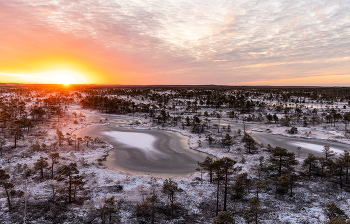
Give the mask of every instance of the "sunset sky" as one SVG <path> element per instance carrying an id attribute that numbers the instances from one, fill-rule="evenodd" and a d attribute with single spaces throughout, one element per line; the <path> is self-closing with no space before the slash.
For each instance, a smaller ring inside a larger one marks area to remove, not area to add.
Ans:
<path id="1" fill-rule="evenodd" d="M 309 85 L 350 86 L 350 0 L 305 0 L 301 1 L 283 0 L 191 0 L 184 1 L 172 0 L 9 0 L 0 0 L 0 82 L 43 83 L 57 83 L 66 76 L 72 79 L 76 83 L 117 84 L 192 84 L 255 85 Z"/>

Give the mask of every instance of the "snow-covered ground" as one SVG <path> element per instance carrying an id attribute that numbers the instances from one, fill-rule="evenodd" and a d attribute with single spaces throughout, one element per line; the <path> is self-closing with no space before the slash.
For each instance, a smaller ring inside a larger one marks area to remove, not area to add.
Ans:
<path id="1" fill-rule="evenodd" d="M 115 195 L 117 201 L 137 203 L 142 201 L 146 195 L 150 195 L 154 187 L 162 201 L 167 202 L 167 197 L 161 193 L 161 187 L 166 177 L 156 177 L 156 181 L 152 183 L 152 175 L 137 175 L 117 170 L 109 169 L 104 166 L 100 165 L 100 160 L 108 155 L 111 146 L 107 143 L 97 142 L 88 147 L 81 146 L 81 150 L 71 151 L 59 147 L 60 159 L 60 164 L 77 163 L 80 173 L 84 175 L 86 183 L 85 187 L 91 190 L 93 196 L 81 206 L 72 205 L 72 209 L 80 216 L 84 216 L 93 208 L 101 208 L 105 199 Z M 350 195 L 341 191 L 329 193 L 332 196 L 325 196 L 325 192 L 317 191 L 315 184 L 310 180 L 308 189 L 295 187 L 295 199 L 290 199 L 276 200 L 271 194 L 261 193 L 259 197 L 264 201 L 271 203 L 271 211 L 270 218 L 266 219 L 265 223 L 300 223 L 305 219 L 310 223 L 321 223 L 326 220 L 323 210 L 324 204 L 333 201 L 349 215 Z M 51 186 L 59 187 L 63 184 L 52 179 L 44 181 L 29 179 L 24 183 L 22 179 L 14 174 L 19 164 L 33 168 L 35 162 L 42 156 L 48 156 L 45 152 L 38 151 L 30 153 L 18 150 L 12 153 L 12 159 L 0 158 L 0 166 L 13 173 L 12 177 L 17 189 L 24 191 L 29 201 L 39 200 L 51 197 Z M 194 134 L 187 130 L 183 130 L 179 127 L 165 127 L 164 130 L 175 131 L 189 137 L 189 145 L 192 149 L 207 153 L 218 158 L 228 157 L 237 161 L 237 166 L 242 166 L 240 173 L 247 172 L 254 176 L 255 167 L 259 162 L 259 157 L 263 156 L 268 159 L 269 154 L 262 150 L 258 154 L 248 155 L 244 153 L 242 142 L 235 144 L 230 150 L 217 147 L 209 147 L 203 135 Z M 188 209 L 190 214 L 202 214 L 199 205 L 203 203 L 214 203 L 215 185 L 208 182 L 208 174 L 204 173 L 201 181 L 201 172 L 197 172 L 188 177 L 173 178 L 183 190 L 176 197 L 176 201 Z M 40 137 L 36 140 L 49 146 L 56 141 L 56 130 L 60 129 L 63 134 L 68 136 L 72 134 L 74 130 L 80 129 L 92 123 L 87 118 L 89 111 L 85 114 L 74 118 L 72 114 L 74 110 L 82 110 L 77 105 L 69 108 L 70 119 L 63 120 L 56 124 L 52 124 L 45 129 L 46 133 L 44 137 Z M 155 139 L 150 135 L 142 133 L 122 132 L 110 132 L 106 134 L 117 139 L 121 143 L 138 148 L 146 153 L 161 153 L 154 146 Z M 298 127 L 299 133 L 294 135 L 287 134 L 286 127 L 278 127 L 274 125 L 267 125 L 273 134 L 279 134 L 287 136 L 308 137 L 319 139 L 333 139 L 350 144 L 349 139 L 336 137 L 345 135 L 334 129 L 328 131 L 318 127 L 312 129 L 308 128 Z M 134 223 L 131 210 L 121 208 L 122 223 Z M 160 127 L 152 127 L 150 120 L 140 117 L 134 117 L 141 120 L 142 125 L 128 125 L 136 129 L 147 129 Z M 322 150 L 316 145 L 299 143 L 295 145 L 314 150 Z M 0 197 L 1 211 L 6 211 L 6 198 Z M 119 185 L 123 186 L 122 192 L 113 192 L 110 188 Z M 201 223 L 212 223 L 212 219 L 202 219 Z M 129 122 L 130 116 L 118 116 L 121 120 L 125 119 Z M 28 142 L 23 140 L 19 143 L 23 149 Z M 342 153 L 342 149 L 332 148 L 332 150 Z M 255 192 L 251 191 L 249 197 L 254 197 Z M 72 120 L 78 120 L 77 124 L 73 124 Z M 237 220 L 238 224 L 244 220 Z M 303 159 L 298 158 L 301 164 Z M 244 156 L 245 162 L 241 162 Z M 304 205 L 300 208 L 298 204 Z M 324 183 L 324 188 L 328 187 Z"/>

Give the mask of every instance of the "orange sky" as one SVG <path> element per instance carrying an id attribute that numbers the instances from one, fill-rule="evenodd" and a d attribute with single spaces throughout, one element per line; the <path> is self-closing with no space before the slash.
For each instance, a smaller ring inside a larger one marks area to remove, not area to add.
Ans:
<path id="1" fill-rule="evenodd" d="M 59 74 L 72 76 L 76 83 L 119 84 L 213 84 L 236 85 L 329 85 L 350 86 L 350 41 L 348 37 L 350 18 L 346 9 L 350 7 L 350 3 L 321 0 L 316 4 L 310 4 L 311 0 L 296 3 L 271 0 L 266 1 L 248 0 L 244 4 L 221 0 L 182 2 L 166 0 L 154 0 L 147 2 L 139 0 L 131 1 L 94 1 L 84 2 L 64 0 L 53 1 L 35 0 L 1 0 L 0 8 L 0 82 L 41 83 L 55 83 Z"/>

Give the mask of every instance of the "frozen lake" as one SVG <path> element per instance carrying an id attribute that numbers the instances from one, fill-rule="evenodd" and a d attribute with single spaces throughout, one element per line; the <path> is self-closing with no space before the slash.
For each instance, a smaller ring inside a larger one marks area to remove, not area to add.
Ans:
<path id="1" fill-rule="evenodd" d="M 349 151 L 350 145 L 342 143 L 331 141 L 316 139 L 301 138 L 293 137 L 288 137 L 279 135 L 275 135 L 270 133 L 252 131 L 252 135 L 256 141 L 265 145 L 269 144 L 273 147 L 279 146 L 280 147 L 285 148 L 290 151 L 295 153 L 297 156 L 297 150 L 296 152 L 297 147 L 301 147 L 301 151 L 300 155 L 303 157 L 307 157 L 309 153 L 313 154 L 318 157 L 323 156 L 322 150 L 325 145 L 329 145 L 331 150 L 337 153 L 337 155 L 343 154 L 345 150 Z"/>
<path id="2" fill-rule="evenodd" d="M 189 148 L 188 141 L 188 137 L 176 132 L 160 130 L 147 130 L 133 129 L 119 126 L 127 123 L 123 118 L 116 116 L 108 116 L 109 125 L 91 125 L 83 129 L 74 132 L 78 137 L 90 136 L 94 138 L 97 137 L 113 145 L 113 147 L 103 164 L 112 169 L 116 169 L 138 174 L 148 174 L 156 176 L 170 176 L 174 177 L 187 176 L 195 172 L 198 167 L 198 161 L 202 162 L 208 155 Z M 127 122 L 132 123 L 137 119 L 127 118 Z M 93 119 L 101 119 L 97 117 Z"/>
<path id="3" fill-rule="evenodd" d="M 122 125 L 129 124 L 139 121 L 138 119 L 114 115 L 104 115 L 84 114 L 90 116 L 89 119 L 95 121 L 108 119 L 108 125 L 92 125 L 80 130 L 73 132 L 78 136 L 82 137 L 86 136 L 97 137 L 113 145 L 113 149 L 102 163 L 110 168 L 140 174 L 148 174 L 156 176 L 186 176 L 195 172 L 198 167 L 198 161 L 203 161 L 208 155 L 189 148 L 188 142 L 188 138 L 179 133 L 161 130 L 144 130 L 121 127 Z M 308 153 L 312 153 L 316 156 L 323 156 L 322 150 L 325 145 L 329 145 L 331 149 L 339 155 L 350 148 L 347 144 L 324 140 L 288 137 L 269 133 L 252 131 L 251 129 L 259 127 L 258 124 L 251 125 L 247 124 L 245 129 L 250 132 L 256 141 L 265 145 L 269 144 L 273 147 L 279 146 L 288 150 L 296 153 L 297 147 L 301 147 L 301 151 L 300 156 L 307 157 Z M 230 124 L 233 129 L 243 129 L 243 124 L 224 121 L 220 124 Z M 263 124 L 260 128 L 266 128 Z"/>
<path id="4" fill-rule="evenodd" d="M 313 151 L 318 153 L 322 153 L 323 148 L 324 150 L 324 145 L 315 144 L 311 143 L 299 142 L 292 142 L 289 144 L 294 145 L 297 147 L 301 147 L 303 149 L 310 150 L 308 151 Z M 330 147 L 330 151 L 331 150 L 338 154 L 338 155 L 344 153 L 344 150 L 336 147 L 332 145 L 332 147 Z"/>

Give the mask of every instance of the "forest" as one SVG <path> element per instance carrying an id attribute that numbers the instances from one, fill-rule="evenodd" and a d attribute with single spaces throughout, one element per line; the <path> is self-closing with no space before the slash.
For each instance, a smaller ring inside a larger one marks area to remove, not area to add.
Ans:
<path id="1" fill-rule="evenodd" d="M 0 90 L 0 223 L 212 223 L 216 224 L 231 223 L 314 223 L 336 224 L 350 223 L 350 174 L 350 131 L 347 127 L 350 120 L 350 88 L 330 87 L 260 87 L 208 86 L 145 86 L 43 85 L 1 85 Z M 112 115 L 125 122 L 117 125 L 131 131 L 146 130 L 169 131 L 188 137 L 189 149 L 208 154 L 204 161 L 198 161 L 191 175 L 179 176 L 135 173 L 125 170 L 112 169 L 103 164 L 113 148 L 110 142 L 103 140 L 98 136 L 77 136 L 75 131 L 92 126 L 113 126 Z"/>

